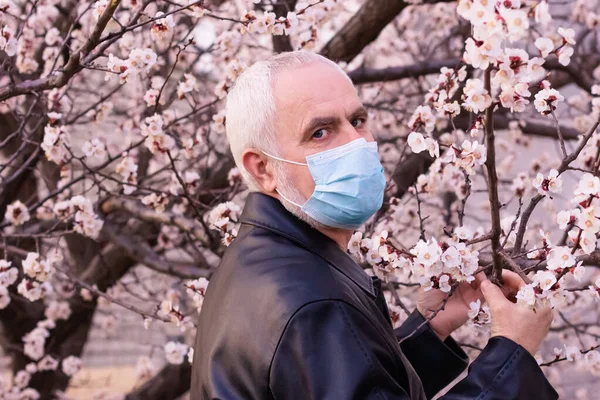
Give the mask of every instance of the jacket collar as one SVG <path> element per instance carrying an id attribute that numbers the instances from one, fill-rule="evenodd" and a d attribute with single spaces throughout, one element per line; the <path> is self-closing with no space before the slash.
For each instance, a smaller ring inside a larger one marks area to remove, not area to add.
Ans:
<path id="1" fill-rule="evenodd" d="M 285 209 L 278 199 L 259 192 L 251 192 L 248 196 L 240 219 L 240 223 L 264 228 L 289 239 L 322 258 L 355 283 L 371 296 L 375 297 L 375 293 L 372 280 L 352 258 L 339 247 L 337 243 L 322 233 L 297 218 Z"/>

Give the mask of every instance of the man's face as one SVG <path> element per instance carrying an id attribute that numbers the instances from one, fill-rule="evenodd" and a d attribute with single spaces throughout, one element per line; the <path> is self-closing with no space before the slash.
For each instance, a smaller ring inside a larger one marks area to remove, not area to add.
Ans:
<path id="1" fill-rule="evenodd" d="M 321 62 L 316 62 L 312 64 L 280 73 L 274 83 L 274 93 L 277 107 L 275 123 L 276 138 L 281 151 L 280 156 L 288 160 L 306 163 L 307 156 L 341 146 L 359 138 L 373 141 L 373 137 L 367 127 L 367 111 L 363 106 L 353 85 L 342 73 L 333 67 Z M 308 167 L 286 163 L 285 167 L 288 179 L 306 201 L 314 192 L 315 184 Z"/>

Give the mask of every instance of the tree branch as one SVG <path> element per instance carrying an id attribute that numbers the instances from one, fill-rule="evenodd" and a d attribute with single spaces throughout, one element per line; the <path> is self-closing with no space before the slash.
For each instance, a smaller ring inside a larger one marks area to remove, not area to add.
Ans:
<path id="1" fill-rule="evenodd" d="M 101 202 L 100 208 L 104 214 L 109 214 L 118 210 L 125 211 L 133 215 L 142 220 L 150 222 L 174 225 L 182 230 L 191 234 L 196 239 L 204 242 L 207 238 L 202 226 L 197 222 L 182 216 L 166 212 L 160 213 L 141 205 L 137 202 L 123 198 L 111 197 Z"/>
<path id="2" fill-rule="evenodd" d="M 196 279 L 199 277 L 205 277 L 209 278 L 213 271 L 206 263 L 205 268 L 201 268 L 187 265 L 173 265 L 167 260 L 162 259 L 147 243 L 136 241 L 131 234 L 118 232 L 117 227 L 110 221 L 105 221 L 103 227 L 103 231 L 110 239 L 115 244 L 122 248 L 126 254 L 141 264 L 155 271 L 184 279 Z"/>
<path id="3" fill-rule="evenodd" d="M 43 78 L 32 80 L 23 81 L 15 85 L 10 85 L 0 89 L 0 101 L 23 94 L 57 88 L 64 86 L 73 76 L 83 68 L 81 64 L 81 58 L 90 53 L 99 42 L 101 35 L 109 22 L 120 3 L 120 0 L 111 0 L 108 6 L 100 17 L 92 33 L 85 43 L 77 50 L 71 56 L 68 62 L 61 73 Z"/>
<path id="4" fill-rule="evenodd" d="M 518 254 L 521 250 L 522 244 L 528 221 L 536 206 L 545 196 L 540 193 L 532 198 L 530 202 L 523 213 L 515 239 L 515 244 L 513 248 L 513 254 Z M 600 115 L 593 126 L 586 133 L 576 149 L 573 152 L 563 159 L 557 170 L 560 176 L 569 166 L 569 164 L 577 158 L 587 143 L 594 133 L 600 123 Z"/>
<path id="5" fill-rule="evenodd" d="M 491 208 L 491 216 L 492 224 L 491 235 L 492 233 L 491 241 L 494 265 L 492 271 L 494 280 L 498 283 L 502 282 L 502 274 L 500 237 L 501 233 L 500 214 L 500 204 L 498 192 L 498 178 L 496 168 L 495 137 L 493 120 L 496 104 L 493 100 L 491 104 L 485 111 L 485 132 L 487 155 L 485 164 L 488 174 L 488 186 L 489 200 Z M 485 70 L 484 81 L 485 88 L 491 96 L 491 67 Z"/>
<path id="6" fill-rule="evenodd" d="M 367 0 L 357 12 L 339 32 L 321 49 L 320 54 L 334 61 L 341 61 L 350 62 L 368 45 L 376 39 L 384 28 L 411 3 L 400 0 Z M 430 3 L 449 2 L 452 0 L 426 0 L 422 3 L 428 4 Z"/>
<path id="7" fill-rule="evenodd" d="M 403 66 L 378 69 L 372 68 L 360 67 L 348 73 L 354 84 L 364 84 L 368 83 L 393 81 L 408 78 L 414 78 L 431 74 L 439 74 L 441 67 L 454 68 L 461 62 L 461 58 L 451 58 L 443 60 L 436 60 Z"/>

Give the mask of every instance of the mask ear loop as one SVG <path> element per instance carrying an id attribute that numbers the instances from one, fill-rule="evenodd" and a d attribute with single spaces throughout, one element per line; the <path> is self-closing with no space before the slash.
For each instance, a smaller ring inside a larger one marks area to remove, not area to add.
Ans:
<path id="1" fill-rule="evenodd" d="M 262 152 L 269 157 L 270 157 L 277 160 L 294 164 L 304 166 L 308 166 L 308 164 L 304 163 L 297 162 L 289 160 L 288 160 L 274 156 L 266 152 L 261 150 L 261 152 Z M 285 196 L 276 188 L 276 191 L 283 199 L 299 208 L 302 208 L 303 206 L 289 199 Z"/>
<path id="2" fill-rule="evenodd" d="M 277 160 L 290 163 L 293 164 L 305 166 L 309 166 L 308 165 L 307 163 L 302 163 L 289 160 L 288 160 L 274 156 L 266 152 L 261 150 L 261 152 L 262 152 L 269 157 L 270 157 Z"/>
<path id="3" fill-rule="evenodd" d="M 292 201 L 285 196 L 276 188 L 276 192 L 285 200 L 290 203 L 298 207 L 298 208 L 302 208 L 303 206 L 299 204 Z"/>

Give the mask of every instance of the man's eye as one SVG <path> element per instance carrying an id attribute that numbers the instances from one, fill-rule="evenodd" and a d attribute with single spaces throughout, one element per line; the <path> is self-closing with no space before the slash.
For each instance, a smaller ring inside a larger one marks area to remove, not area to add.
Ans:
<path id="1" fill-rule="evenodd" d="M 352 126 L 356 128 L 364 124 L 365 122 L 365 120 L 361 118 L 356 118 L 351 121 Z"/>
<path id="2" fill-rule="evenodd" d="M 312 137 L 316 139 L 320 139 L 326 136 L 327 134 L 327 130 L 323 128 L 318 130 L 313 133 Z"/>

